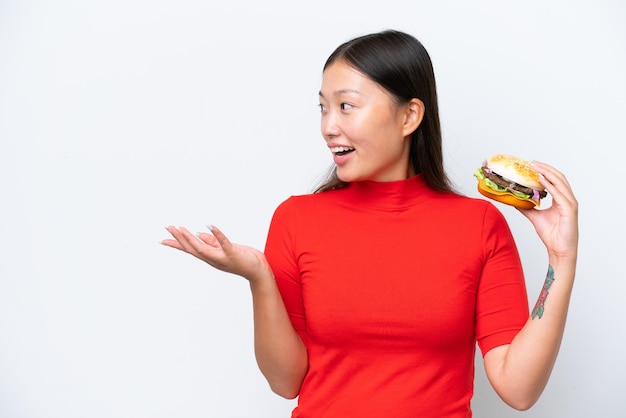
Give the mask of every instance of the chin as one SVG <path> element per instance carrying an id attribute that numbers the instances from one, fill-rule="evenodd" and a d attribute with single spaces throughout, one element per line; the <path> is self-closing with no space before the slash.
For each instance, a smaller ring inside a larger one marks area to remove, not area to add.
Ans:
<path id="1" fill-rule="evenodd" d="M 337 176 L 340 181 L 348 183 L 361 180 L 358 176 L 353 173 L 348 172 L 345 170 L 340 169 L 342 168 L 337 168 L 336 172 Z"/>
<path id="2" fill-rule="evenodd" d="M 357 182 L 364 181 L 379 181 L 370 176 L 366 176 L 355 174 L 340 174 L 338 171 L 337 176 L 342 182 L 347 183 Z"/>

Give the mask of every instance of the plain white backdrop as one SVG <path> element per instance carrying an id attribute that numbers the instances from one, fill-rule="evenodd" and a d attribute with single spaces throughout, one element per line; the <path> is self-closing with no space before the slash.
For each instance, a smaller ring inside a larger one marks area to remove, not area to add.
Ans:
<path id="1" fill-rule="evenodd" d="M 256 366 L 252 346 L 251 300 L 246 280 L 213 270 L 189 256 L 158 245 L 169 223 L 203 231 L 210 222 L 219 226 L 235 241 L 262 248 L 273 209 L 290 195 L 310 192 L 331 162 L 320 135 L 317 99 L 323 62 L 337 45 L 357 35 L 389 28 L 405 30 L 422 40 L 434 62 L 439 90 L 447 169 L 461 192 L 478 198 L 472 173 L 489 154 L 507 152 L 553 164 L 567 174 L 580 201 L 581 242 L 578 274 L 562 351 L 542 399 L 529 411 L 521 414 L 506 407 L 490 388 L 477 355 L 476 392 L 473 404 L 476 417 L 625 417 L 626 411 L 626 307 L 623 172 L 621 151 L 626 140 L 626 4 L 620 0 L 496 2 L 408 1 L 232 2 L 120 0 L 1 0 L 0 13 L 0 418 L 287 417 L 295 403 L 272 394 Z M 534 304 L 545 277 L 547 257 L 529 222 L 513 209 L 499 205 L 513 229 L 525 267 L 530 303 Z"/>

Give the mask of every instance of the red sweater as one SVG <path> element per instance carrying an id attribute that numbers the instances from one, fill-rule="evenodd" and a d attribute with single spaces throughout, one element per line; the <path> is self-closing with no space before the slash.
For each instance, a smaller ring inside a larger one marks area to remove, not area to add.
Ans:
<path id="1" fill-rule="evenodd" d="M 273 217 L 266 245 L 266 253 L 294 327 L 308 347 L 309 369 L 301 388 L 293 418 L 378 418 L 471 417 L 470 402 L 473 392 L 475 346 L 477 341 L 483 354 L 497 346 L 509 343 L 528 319 L 528 303 L 522 269 L 514 240 L 502 214 L 489 202 L 430 190 L 419 175 L 406 180 L 388 183 L 358 182 L 339 190 L 289 198 L 278 207 Z"/>

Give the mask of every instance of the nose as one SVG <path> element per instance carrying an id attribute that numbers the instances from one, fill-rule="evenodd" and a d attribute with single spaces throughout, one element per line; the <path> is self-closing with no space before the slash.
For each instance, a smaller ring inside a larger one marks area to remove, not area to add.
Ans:
<path id="1" fill-rule="evenodd" d="M 337 118 L 335 112 L 329 111 L 322 114 L 321 119 L 321 132 L 324 139 L 329 140 L 336 137 L 340 135 L 340 131 Z"/>

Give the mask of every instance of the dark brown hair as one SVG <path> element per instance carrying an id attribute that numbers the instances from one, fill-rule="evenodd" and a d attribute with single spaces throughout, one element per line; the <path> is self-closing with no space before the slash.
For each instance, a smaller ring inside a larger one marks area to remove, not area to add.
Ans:
<path id="1" fill-rule="evenodd" d="M 337 60 L 342 60 L 387 90 L 398 103 L 407 103 L 415 97 L 424 103 L 425 111 L 422 122 L 411 136 L 410 161 L 416 174 L 421 174 L 428 186 L 435 190 L 453 192 L 453 187 L 443 168 L 442 141 L 435 78 L 431 60 L 425 48 L 416 38 L 403 32 L 389 30 L 355 38 L 339 46 L 329 57 L 324 66 L 324 70 Z M 338 179 L 334 165 L 328 177 L 314 192 L 321 192 L 340 188 L 348 184 Z"/>

